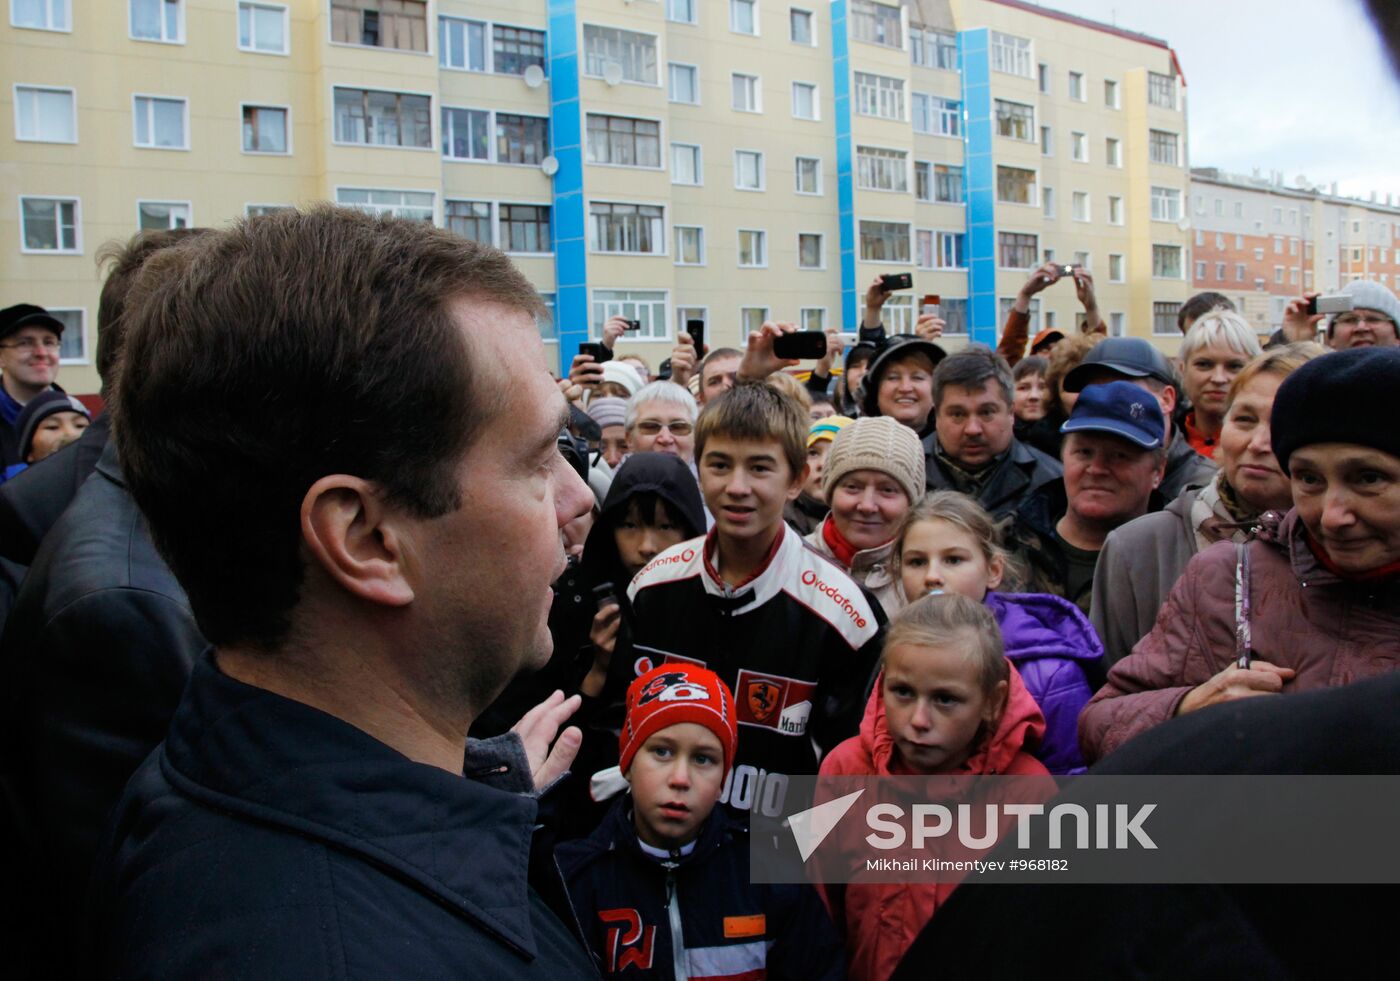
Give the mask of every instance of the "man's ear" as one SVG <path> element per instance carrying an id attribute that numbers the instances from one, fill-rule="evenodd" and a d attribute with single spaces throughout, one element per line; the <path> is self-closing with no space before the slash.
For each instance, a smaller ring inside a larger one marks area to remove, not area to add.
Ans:
<path id="1" fill-rule="evenodd" d="M 303 540 L 313 559 L 331 579 L 356 597 L 386 606 L 406 606 L 414 600 L 413 589 L 405 574 L 405 540 L 398 523 L 400 512 L 387 506 L 373 483 L 354 476 L 338 474 L 320 478 L 303 497 L 300 518 Z"/>
<path id="2" fill-rule="evenodd" d="M 801 468 L 796 474 L 794 479 L 787 490 L 786 499 L 790 501 L 796 499 L 801 493 L 810 475 L 811 469 L 810 463 L 804 462 Z"/>
<path id="3" fill-rule="evenodd" d="M 1170 420 L 1176 408 L 1178 395 L 1175 387 L 1171 385 L 1166 385 L 1163 389 L 1160 398 L 1164 414 Z"/>

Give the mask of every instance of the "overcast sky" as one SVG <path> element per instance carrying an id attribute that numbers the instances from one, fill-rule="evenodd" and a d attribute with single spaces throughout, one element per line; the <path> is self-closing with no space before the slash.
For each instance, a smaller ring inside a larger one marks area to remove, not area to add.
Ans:
<path id="1" fill-rule="evenodd" d="M 1325 186 L 1336 180 L 1340 193 L 1364 197 L 1372 191 L 1400 195 L 1400 88 L 1360 0 L 1048 0 L 1043 5 L 1165 39 L 1176 51 L 1187 81 L 1190 163 L 1249 175 L 1254 167 L 1283 171 L 1285 184 L 1301 174 Z"/>

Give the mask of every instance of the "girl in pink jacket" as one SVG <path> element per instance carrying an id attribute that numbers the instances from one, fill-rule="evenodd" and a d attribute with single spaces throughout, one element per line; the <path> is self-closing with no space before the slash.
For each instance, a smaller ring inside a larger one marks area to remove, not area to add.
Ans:
<path id="1" fill-rule="evenodd" d="M 884 644 L 884 667 L 870 699 L 858 735 L 839 744 L 821 764 L 820 775 L 1049 775 L 1045 768 L 1031 753 L 1045 731 L 1044 718 L 1013 665 L 1005 658 L 1000 633 L 993 615 L 983 604 L 956 594 L 928 595 L 905 608 L 890 625 Z M 850 977 L 856 981 L 881 981 L 889 977 L 923 926 L 956 886 L 952 883 L 855 883 L 827 893 L 834 920 L 845 925 Z"/>

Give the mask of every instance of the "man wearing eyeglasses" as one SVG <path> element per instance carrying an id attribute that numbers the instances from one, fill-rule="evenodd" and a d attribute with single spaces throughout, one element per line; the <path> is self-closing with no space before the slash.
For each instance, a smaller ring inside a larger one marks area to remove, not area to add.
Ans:
<path id="1" fill-rule="evenodd" d="M 59 368 L 61 335 L 65 325 L 41 307 L 31 304 L 17 304 L 0 311 L 0 458 L 5 466 L 21 462 L 18 458 L 16 422 L 25 404 L 39 394 L 54 387 Z"/>
<path id="2" fill-rule="evenodd" d="M 1353 309 L 1334 315 L 1326 325 L 1325 343 L 1335 351 L 1367 346 L 1395 346 L 1399 344 L 1400 300 L 1388 286 L 1371 281 L 1355 280 L 1341 289 L 1338 294 L 1352 297 Z M 1327 318 L 1324 314 L 1308 314 L 1307 302 L 1321 294 L 1309 290 L 1300 298 L 1290 302 L 1284 312 L 1281 330 L 1274 335 L 1278 342 L 1311 340 L 1315 337 L 1319 322 Z"/>

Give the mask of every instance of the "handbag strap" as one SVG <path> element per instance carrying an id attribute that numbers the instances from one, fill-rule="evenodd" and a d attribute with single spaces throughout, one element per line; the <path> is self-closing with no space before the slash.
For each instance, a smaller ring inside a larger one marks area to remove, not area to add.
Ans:
<path id="1" fill-rule="evenodd" d="M 1250 555 L 1248 543 L 1236 543 L 1235 598 L 1235 611 L 1236 665 L 1242 669 L 1248 669 L 1252 656 L 1250 585 Z"/>

